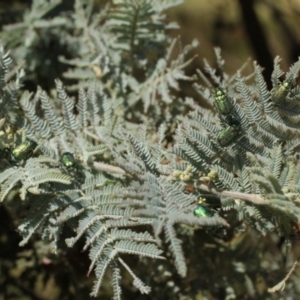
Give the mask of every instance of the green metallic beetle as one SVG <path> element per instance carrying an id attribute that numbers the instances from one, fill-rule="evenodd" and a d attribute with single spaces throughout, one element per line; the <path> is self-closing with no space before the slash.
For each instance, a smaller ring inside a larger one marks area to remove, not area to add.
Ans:
<path id="1" fill-rule="evenodd" d="M 221 115 L 226 116 L 232 113 L 232 106 L 230 102 L 230 100 L 226 93 L 220 88 L 216 88 L 215 91 L 215 104 L 218 110 Z"/>
<path id="2" fill-rule="evenodd" d="M 237 140 L 239 136 L 240 130 L 239 126 L 235 125 L 228 125 L 227 127 L 220 131 L 220 132 L 217 139 L 220 146 L 224 146 L 225 147 L 230 145 L 235 141 Z"/>
<path id="3" fill-rule="evenodd" d="M 213 215 L 212 209 L 211 211 L 208 207 L 202 205 L 198 205 L 196 209 L 194 211 L 194 215 L 197 217 L 204 217 L 208 218 L 213 217 L 214 213 Z"/>
<path id="4" fill-rule="evenodd" d="M 82 185 L 85 181 L 85 174 L 82 167 L 75 158 L 73 154 L 69 152 L 64 152 L 62 155 L 60 160 L 63 165 L 64 165 L 65 169 L 66 172 L 74 178 L 74 183 L 77 187 Z"/>
<path id="5" fill-rule="evenodd" d="M 11 153 L 13 157 L 16 161 L 20 161 L 24 159 L 27 159 L 32 156 L 34 150 L 37 146 L 37 143 L 31 140 L 28 139 L 26 140 L 13 149 Z"/>
<path id="6" fill-rule="evenodd" d="M 70 168 L 76 166 L 76 159 L 75 159 L 73 154 L 69 152 L 66 152 L 62 154 L 61 161 L 66 168 Z"/>
<path id="7" fill-rule="evenodd" d="M 286 80 L 280 84 L 271 91 L 271 99 L 274 104 L 279 105 L 285 102 L 286 97 L 287 97 L 294 85 L 294 84 L 293 80 Z"/>

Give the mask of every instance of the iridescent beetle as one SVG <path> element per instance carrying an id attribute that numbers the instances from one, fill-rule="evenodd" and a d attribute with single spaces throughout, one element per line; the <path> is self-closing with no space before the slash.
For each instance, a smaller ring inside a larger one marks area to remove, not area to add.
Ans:
<path id="1" fill-rule="evenodd" d="M 208 218 L 213 217 L 214 214 L 213 211 L 204 205 L 201 204 L 207 201 L 206 200 L 206 199 L 202 197 L 199 197 L 198 200 L 198 205 L 196 209 L 194 211 L 194 215 L 197 217 L 206 217 Z"/>
<path id="2" fill-rule="evenodd" d="M 215 104 L 220 114 L 224 116 L 230 115 L 232 112 L 232 106 L 228 96 L 227 95 L 222 89 L 218 87 L 218 88 L 215 89 Z"/>
<path id="3" fill-rule="evenodd" d="M 289 79 L 291 80 L 285 80 L 285 81 L 281 83 L 271 91 L 271 99 L 274 104 L 279 105 L 285 102 L 286 97 L 287 97 L 294 85 L 294 84 L 293 80 Z"/>
<path id="4" fill-rule="evenodd" d="M 14 148 L 11 153 L 15 161 L 20 161 L 26 159 L 27 159 L 32 156 L 34 150 L 37 146 L 37 143 L 34 141 L 28 139 L 26 140 Z"/>
<path id="5" fill-rule="evenodd" d="M 65 166 L 67 170 L 66 170 L 73 178 L 74 176 L 74 183 L 77 183 L 75 184 L 80 185 L 84 183 L 85 179 L 85 175 L 82 168 L 75 158 L 73 154 L 69 152 L 64 152 L 61 157 L 61 163 Z"/>
<path id="6" fill-rule="evenodd" d="M 229 125 L 222 130 L 221 130 L 218 136 L 217 140 L 220 146 L 221 146 L 225 147 L 230 145 L 239 138 L 240 128 L 238 125 Z"/>
<path id="7" fill-rule="evenodd" d="M 73 154 L 69 152 L 65 152 L 62 154 L 61 161 L 66 168 L 70 168 L 76 166 L 76 159 L 75 159 Z"/>
<path id="8" fill-rule="evenodd" d="M 194 211 L 194 215 L 197 217 L 206 217 L 208 218 L 213 217 L 213 212 L 208 208 L 202 205 L 198 205 L 198 206 Z"/>
<path id="9" fill-rule="evenodd" d="M 219 87 L 215 89 L 215 104 L 221 116 L 221 120 L 225 122 L 227 126 L 220 132 L 217 139 L 219 144 L 222 146 L 228 146 L 234 142 L 238 137 L 238 136 L 240 129 L 240 123 L 237 118 L 235 112 L 234 108 L 231 103 L 229 98 L 225 92 L 220 88 Z"/>

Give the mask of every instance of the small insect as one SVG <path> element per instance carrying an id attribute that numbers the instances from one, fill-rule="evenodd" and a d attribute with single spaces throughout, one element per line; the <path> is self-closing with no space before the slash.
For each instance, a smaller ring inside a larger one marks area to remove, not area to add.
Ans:
<path id="1" fill-rule="evenodd" d="M 199 198 L 198 196 L 198 204 L 200 205 L 206 202 L 206 198 L 200 196 Z"/>
<path id="2" fill-rule="evenodd" d="M 271 99 L 274 104 L 279 105 L 285 102 L 285 100 L 292 88 L 293 88 L 294 84 L 292 80 L 286 80 L 280 84 L 271 91 Z"/>
<path id="3" fill-rule="evenodd" d="M 77 161 L 72 153 L 68 152 L 64 152 L 62 155 L 60 160 L 61 162 L 64 166 L 66 168 L 65 171 L 74 178 L 74 183 L 77 185 L 75 186 L 79 186 L 83 184 L 85 180 L 85 175 L 82 167 Z"/>
<path id="4" fill-rule="evenodd" d="M 196 209 L 194 211 L 194 215 L 197 217 L 204 217 L 209 218 L 214 216 L 212 215 L 214 215 L 212 210 L 211 210 L 207 207 L 202 205 L 198 205 Z"/>
<path id="5" fill-rule="evenodd" d="M 62 154 L 61 159 L 62 164 L 67 168 L 70 168 L 76 166 L 76 159 L 75 159 L 73 154 L 69 152 L 66 152 Z"/>
<path id="6" fill-rule="evenodd" d="M 230 145 L 235 141 L 238 139 L 240 130 L 239 126 L 235 125 L 228 125 L 227 127 L 220 131 L 220 132 L 217 139 L 220 146 L 224 146 L 225 147 Z"/>
<path id="7" fill-rule="evenodd" d="M 232 109 L 233 109 L 229 98 L 225 92 L 220 88 L 216 88 L 215 91 L 215 104 L 220 114 L 224 116 L 230 115 L 232 113 Z"/>
<path id="8" fill-rule="evenodd" d="M 215 195 L 211 194 L 205 194 L 198 197 L 198 205 L 201 205 L 205 203 L 206 206 L 208 206 L 213 209 L 216 210 L 222 207 L 221 202 L 219 198 Z"/>
<path id="9" fill-rule="evenodd" d="M 28 139 L 26 140 L 14 148 L 11 152 L 11 154 L 14 160 L 16 161 L 20 161 L 24 159 L 27 159 L 32 156 L 34 150 L 37 146 L 37 143 L 34 141 Z"/>

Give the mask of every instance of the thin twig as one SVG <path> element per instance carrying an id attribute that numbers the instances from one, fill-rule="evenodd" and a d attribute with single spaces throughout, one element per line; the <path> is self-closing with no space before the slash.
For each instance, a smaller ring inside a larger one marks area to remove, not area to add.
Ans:
<path id="1" fill-rule="evenodd" d="M 257 205 L 266 205 L 270 204 L 270 201 L 263 198 L 260 195 L 256 194 L 251 194 L 238 192 L 230 191 L 219 191 L 206 185 L 202 184 L 201 183 L 200 188 L 200 189 L 207 192 L 221 196 L 231 197 L 236 198 L 250 202 Z M 118 167 L 98 162 L 94 162 L 93 165 L 96 169 L 108 172 L 122 174 L 120 175 L 124 175 L 127 173 L 123 169 Z"/>
<path id="2" fill-rule="evenodd" d="M 217 195 L 230 197 L 237 198 L 250 202 L 254 204 L 261 205 L 266 205 L 270 204 L 270 200 L 266 200 L 259 195 L 257 194 L 250 194 L 238 192 L 230 191 L 217 191 L 216 189 L 208 187 L 207 185 L 201 184 L 200 189 Z"/>
<path id="3" fill-rule="evenodd" d="M 281 281 L 277 284 L 271 288 L 268 288 L 268 292 L 271 293 L 277 292 L 278 291 L 282 291 L 285 287 L 285 283 L 289 278 L 295 269 L 298 263 L 298 260 L 296 260 L 293 265 L 289 272 L 288 273 L 282 281 Z"/>

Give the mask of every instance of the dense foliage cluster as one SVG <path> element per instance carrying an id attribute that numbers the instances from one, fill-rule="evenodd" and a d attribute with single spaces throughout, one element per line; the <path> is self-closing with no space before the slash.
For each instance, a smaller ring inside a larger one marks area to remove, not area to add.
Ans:
<path id="1" fill-rule="evenodd" d="M 68 251 L 62 241 L 71 249 L 78 244 L 89 253 L 88 275 L 95 273 L 91 295 L 97 297 L 104 282 L 111 282 L 113 299 L 120 299 L 129 273 L 133 286 L 142 294 L 150 294 L 151 299 L 232 299 L 242 299 L 240 295 L 272 300 L 266 286 L 280 284 L 271 291 L 281 290 L 290 275 L 284 294 L 292 296 L 297 292 L 298 279 L 287 273 L 279 250 L 272 257 L 262 258 L 260 253 L 272 253 L 278 244 L 274 232 L 287 243 L 297 239 L 300 221 L 300 159 L 298 154 L 300 143 L 300 88 L 296 82 L 300 66 L 300 59 L 285 74 L 280 67 L 280 58 L 276 57 L 272 77 L 273 88 L 268 90 L 260 66 L 254 61 L 252 74 L 242 75 L 243 67 L 233 75 L 227 75 L 219 48 L 215 50 L 216 67 L 205 62 L 205 68 L 193 76 L 186 76 L 184 68 L 194 60 L 188 58 L 191 49 L 197 46 L 196 42 L 182 49 L 178 40 L 168 37 L 168 31 L 178 26 L 165 20 L 164 10 L 183 2 L 179 0 L 117 0 L 98 11 L 88 1 L 75 0 L 74 10 L 54 13 L 60 1 L 34 0 L 30 10 L 24 13 L 23 22 L 4 26 L 1 34 L 0 63 L 0 149 L 0 201 L 7 205 L 17 199 L 30 207 L 17 227 L 22 237 L 21 246 L 38 237 L 50 245 L 52 251 L 62 256 Z M 179 93 L 181 81 L 189 81 L 211 109 L 204 109 L 194 100 Z M 274 271 L 279 273 L 262 286 L 258 284 L 257 275 Z M 134 263 L 130 256 L 136 256 L 140 264 Z"/>

